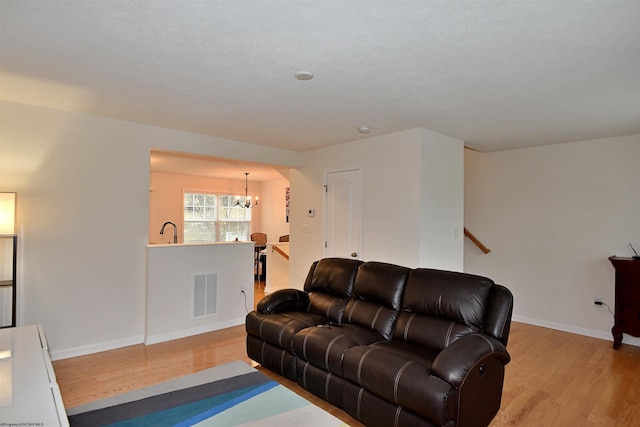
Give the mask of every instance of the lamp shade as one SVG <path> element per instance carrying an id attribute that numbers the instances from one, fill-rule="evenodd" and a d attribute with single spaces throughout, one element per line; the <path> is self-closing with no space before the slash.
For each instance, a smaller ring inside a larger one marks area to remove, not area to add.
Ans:
<path id="1" fill-rule="evenodd" d="M 11 235 L 15 234 L 15 223 L 16 201 L 16 193 L 8 192 L 0 192 L 0 235 Z"/>

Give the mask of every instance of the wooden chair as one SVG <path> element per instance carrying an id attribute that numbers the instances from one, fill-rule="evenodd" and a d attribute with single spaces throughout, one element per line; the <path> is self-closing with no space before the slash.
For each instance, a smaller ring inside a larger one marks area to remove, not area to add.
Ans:
<path id="1" fill-rule="evenodd" d="M 267 233 L 255 232 L 257 233 L 252 233 L 250 237 L 251 241 L 255 242 L 254 251 L 254 259 L 255 279 L 257 280 L 259 276 L 259 272 L 260 252 L 266 248 L 267 238 Z"/>

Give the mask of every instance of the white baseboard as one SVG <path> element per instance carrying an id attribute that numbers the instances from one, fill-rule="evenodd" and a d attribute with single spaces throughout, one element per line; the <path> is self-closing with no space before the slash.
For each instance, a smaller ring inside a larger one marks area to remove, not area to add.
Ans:
<path id="1" fill-rule="evenodd" d="M 241 318 L 233 319 L 223 322 L 182 330 L 162 334 L 147 336 L 144 340 L 144 344 L 148 345 L 172 340 L 187 337 L 230 327 L 245 324 L 245 317 Z"/>
<path id="2" fill-rule="evenodd" d="M 57 360 L 80 356 L 111 350 L 119 348 L 143 343 L 145 337 L 141 335 L 140 336 L 131 337 L 123 339 L 105 342 L 63 350 L 55 351 L 50 351 L 50 358 L 53 360 Z"/>
<path id="3" fill-rule="evenodd" d="M 576 334 L 586 336 L 602 339 L 613 343 L 613 338 L 611 332 L 582 328 L 571 325 L 569 325 L 520 316 L 511 316 L 513 321 L 534 325 L 562 331 Z M 636 346 L 640 346 L 640 338 L 636 338 L 623 333 L 623 344 L 627 344 Z"/>

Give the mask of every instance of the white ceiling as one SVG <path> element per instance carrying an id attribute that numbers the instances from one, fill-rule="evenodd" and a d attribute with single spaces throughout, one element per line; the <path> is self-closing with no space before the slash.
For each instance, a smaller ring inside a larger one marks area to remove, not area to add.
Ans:
<path id="1" fill-rule="evenodd" d="M 640 133 L 640 0 L 459 0 L 366 1 L 346 0 L 133 0 L 0 0 L 0 97 L 5 100 L 81 112 L 276 147 L 302 151 L 366 137 L 356 132 L 359 125 L 371 126 L 371 136 L 420 126 L 465 141 L 466 145 L 484 152 Z M 313 72 L 316 78 L 305 82 L 292 78 L 299 69 Z"/>

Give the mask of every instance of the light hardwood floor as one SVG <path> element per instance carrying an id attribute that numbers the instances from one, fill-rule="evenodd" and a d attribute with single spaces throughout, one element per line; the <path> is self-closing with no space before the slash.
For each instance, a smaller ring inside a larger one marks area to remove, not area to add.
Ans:
<path id="1" fill-rule="evenodd" d="M 640 348 L 624 344 L 617 350 L 613 350 L 611 342 L 515 322 L 512 326 L 508 348 L 512 359 L 506 370 L 502 407 L 490 427 L 515 426 L 556 426 L 560 427 L 609 426 L 640 426 Z M 245 353 L 245 333 L 243 325 L 227 329 L 149 346 L 137 345 L 90 355 L 55 361 L 54 367 L 66 408 L 71 407 L 192 373 L 235 360 L 251 363 Z M 265 369 L 258 369 L 355 427 L 362 425 L 344 413 L 310 394 L 293 382 L 285 380 Z M 262 286 L 256 286 L 256 301 L 262 296 Z"/>

